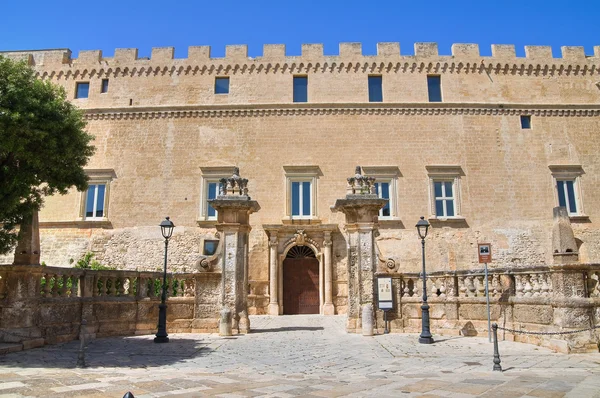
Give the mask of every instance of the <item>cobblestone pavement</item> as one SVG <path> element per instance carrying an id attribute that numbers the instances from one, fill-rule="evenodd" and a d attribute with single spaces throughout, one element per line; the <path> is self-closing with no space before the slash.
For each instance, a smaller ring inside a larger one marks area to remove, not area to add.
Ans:
<path id="1" fill-rule="evenodd" d="M 295 396 L 316 397 L 475 397 L 600 397 L 600 354 L 560 355 L 547 349 L 521 343 L 499 342 L 503 372 L 492 372 L 493 347 L 486 338 L 434 336 L 436 343 L 432 345 L 417 344 L 418 335 L 395 334 L 367 337 L 344 333 L 345 317 L 299 316 L 267 317 L 251 317 L 252 334 L 224 338 L 210 334 L 171 334 L 169 344 L 154 344 L 151 336 L 97 339 L 89 343 L 86 353 L 87 369 L 76 368 L 78 341 L 0 356 L 0 397 L 121 397 L 129 390 L 138 398 L 171 396 L 176 397 L 291 397 Z"/>

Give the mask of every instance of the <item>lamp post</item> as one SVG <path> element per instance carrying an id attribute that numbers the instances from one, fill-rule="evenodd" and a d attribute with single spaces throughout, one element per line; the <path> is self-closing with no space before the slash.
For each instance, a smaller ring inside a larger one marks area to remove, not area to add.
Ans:
<path id="1" fill-rule="evenodd" d="M 430 224 L 421 215 L 420 219 L 416 225 L 417 231 L 422 243 L 422 266 L 423 288 L 423 302 L 421 307 L 422 311 L 422 331 L 419 338 L 419 343 L 426 344 L 432 344 L 434 341 L 430 331 L 429 310 L 429 306 L 427 302 L 426 272 L 425 263 L 425 238 L 427 235 Z"/>
<path id="2" fill-rule="evenodd" d="M 166 330 L 166 311 L 167 307 L 166 302 L 167 288 L 167 284 L 166 280 L 167 276 L 167 260 L 168 242 L 172 235 L 175 226 L 168 216 L 166 219 L 160 223 L 161 232 L 165 242 L 164 267 L 161 303 L 159 306 L 159 311 L 158 330 L 153 341 L 156 343 L 166 343 L 170 341 Z"/>

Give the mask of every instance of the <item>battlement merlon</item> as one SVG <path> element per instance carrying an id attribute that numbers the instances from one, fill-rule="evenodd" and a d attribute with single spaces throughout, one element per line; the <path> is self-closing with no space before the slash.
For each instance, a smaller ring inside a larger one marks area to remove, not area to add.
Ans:
<path id="1" fill-rule="evenodd" d="M 107 65 L 147 65 L 221 63 L 230 64 L 253 63 L 320 62 L 326 63 L 357 62 L 387 62 L 392 61 L 415 62 L 456 62 L 513 63 L 517 64 L 527 62 L 538 64 L 600 64 L 600 46 L 594 46 L 594 55 L 586 56 L 583 47 L 571 46 L 561 46 L 562 58 L 553 58 L 551 46 L 525 46 L 525 57 L 516 57 L 515 45 L 491 45 L 492 56 L 481 56 L 478 44 L 453 44 L 451 48 L 452 55 L 439 55 L 437 43 L 414 43 L 414 55 L 401 55 L 399 42 L 377 43 L 377 55 L 362 55 L 362 43 L 339 43 L 339 55 L 324 55 L 324 44 L 301 44 L 301 56 L 287 56 L 285 44 L 267 44 L 263 46 L 263 55 L 255 58 L 248 57 L 248 45 L 226 45 L 224 58 L 211 58 L 211 46 L 193 46 L 188 48 L 188 58 L 174 59 L 174 47 L 153 47 L 150 58 L 139 58 L 137 48 L 117 48 L 113 57 L 103 57 L 101 50 L 81 50 L 78 58 L 72 58 L 72 52 L 68 49 L 13 51 L 0 51 L 0 54 L 14 59 L 25 60 L 29 65 L 61 68 L 66 65 L 77 67 Z"/>

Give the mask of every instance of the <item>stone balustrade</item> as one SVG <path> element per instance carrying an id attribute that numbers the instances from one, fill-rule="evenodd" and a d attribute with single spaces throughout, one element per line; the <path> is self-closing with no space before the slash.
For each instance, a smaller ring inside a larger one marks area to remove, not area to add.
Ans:
<path id="1" fill-rule="evenodd" d="M 161 272 L 147 272 L 112 270 L 97 270 L 36 266 L 2 265 L 0 269 L 0 342 L 22 343 L 25 348 L 77 339 L 82 318 L 87 321 L 86 334 L 90 337 L 155 333 L 158 316 L 158 304 L 161 297 L 163 276 Z M 218 299 L 221 289 L 221 272 L 215 272 L 167 274 L 167 324 L 169 332 L 216 332 L 218 328 Z"/>

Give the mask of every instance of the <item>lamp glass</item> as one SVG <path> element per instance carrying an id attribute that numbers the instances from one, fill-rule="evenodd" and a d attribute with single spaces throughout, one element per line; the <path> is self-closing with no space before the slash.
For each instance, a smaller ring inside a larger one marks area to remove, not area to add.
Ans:
<path id="1" fill-rule="evenodd" d="M 162 221 L 160 225 L 163 238 L 167 239 L 171 238 L 175 225 L 174 224 L 170 219 L 169 217 L 166 217 L 166 219 Z"/>
<path id="2" fill-rule="evenodd" d="M 421 216 L 419 221 L 416 225 L 419 237 L 424 240 L 427 235 L 430 224 L 425 220 L 423 216 Z"/>

